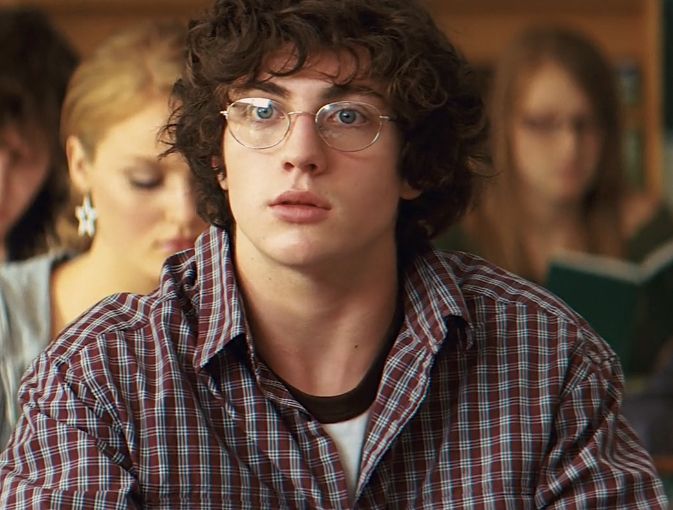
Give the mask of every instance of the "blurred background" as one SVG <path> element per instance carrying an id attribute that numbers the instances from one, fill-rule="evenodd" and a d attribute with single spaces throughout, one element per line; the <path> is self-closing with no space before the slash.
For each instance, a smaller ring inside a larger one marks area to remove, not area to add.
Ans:
<path id="1" fill-rule="evenodd" d="M 477 68 L 486 91 L 492 64 L 512 37 L 526 27 L 539 23 L 555 23 L 581 30 L 594 40 L 612 60 L 621 87 L 626 119 L 624 150 L 629 180 L 637 186 L 673 203 L 673 180 L 668 169 L 673 168 L 673 113 L 668 84 L 673 82 L 673 26 L 673 0 L 520 0 L 425 0 L 440 25 Z M 211 4 L 211 0 L 0 0 L 0 5 L 34 5 L 44 9 L 84 56 L 104 38 L 118 28 L 140 19 L 188 19 Z"/>

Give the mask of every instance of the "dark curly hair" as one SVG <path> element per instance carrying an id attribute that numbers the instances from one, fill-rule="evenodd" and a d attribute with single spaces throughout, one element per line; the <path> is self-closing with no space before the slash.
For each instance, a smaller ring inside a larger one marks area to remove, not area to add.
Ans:
<path id="1" fill-rule="evenodd" d="M 289 75 L 301 70 L 311 55 L 325 51 L 345 52 L 354 58 L 357 67 L 352 77 L 366 76 L 382 84 L 401 135 L 402 145 L 399 166 L 402 177 L 413 187 L 423 192 L 418 199 L 400 202 L 396 240 L 401 254 L 412 255 L 429 244 L 428 240 L 461 217 L 471 200 L 474 186 L 475 167 L 485 161 L 484 143 L 486 131 L 482 102 L 473 74 L 466 62 L 421 6 L 413 0 L 216 0 L 214 7 L 201 19 L 190 22 L 186 76 L 175 85 L 176 108 L 167 130 L 175 151 L 183 154 L 196 176 L 200 215 L 213 224 L 228 227 L 233 221 L 226 194 L 219 186 L 218 179 L 226 169 L 221 156 L 221 143 L 226 121 L 220 114 L 232 86 L 259 77 L 269 57 L 281 48 L 292 48 L 295 57 L 290 69 L 270 70 L 272 75 Z"/>
<path id="2" fill-rule="evenodd" d="M 8 259 L 13 260 L 24 259 L 44 251 L 57 240 L 55 220 L 59 212 L 68 202 L 68 177 L 66 159 L 58 137 L 61 107 L 69 79 L 78 62 L 77 53 L 63 35 L 56 30 L 44 13 L 34 8 L 26 7 L 0 8 L 0 114 L 0 128 L 15 126 L 28 135 L 37 133 L 45 138 L 50 156 L 50 166 L 47 177 L 29 207 L 9 231 L 6 239 Z"/>

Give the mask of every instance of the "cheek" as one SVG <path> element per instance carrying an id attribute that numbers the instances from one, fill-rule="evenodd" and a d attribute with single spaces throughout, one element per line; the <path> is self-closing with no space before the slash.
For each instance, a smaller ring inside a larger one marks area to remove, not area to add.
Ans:
<path id="1" fill-rule="evenodd" d="M 95 204 L 102 233 L 122 237 L 128 242 L 129 238 L 140 235 L 151 230 L 163 217 L 163 213 L 154 197 L 149 197 L 145 194 L 139 194 L 127 191 L 123 193 L 107 193 L 94 197 Z"/>
<path id="2" fill-rule="evenodd" d="M 354 209 L 366 211 L 366 215 L 373 215 L 375 210 L 380 210 L 383 216 L 388 216 L 397 209 L 400 198 L 412 199 L 417 197 L 419 192 L 406 185 L 399 175 L 396 158 L 385 155 L 379 158 L 374 158 L 370 161 L 361 161 L 352 171 L 342 170 L 350 173 L 350 178 L 342 182 L 341 196 L 350 197 L 349 202 Z"/>
<path id="3" fill-rule="evenodd" d="M 512 138 L 511 148 L 511 152 L 512 161 L 517 173 L 523 177 L 531 177 L 543 173 L 551 157 L 548 146 L 547 148 L 537 140 L 526 134 L 515 132 Z"/>
<path id="4" fill-rule="evenodd" d="M 602 138 L 595 138 L 587 141 L 587 149 L 586 147 L 588 164 L 591 166 L 592 170 L 595 170 L 597 166 L 601 156 L 603 149 L 603 142 Z"/>
<path id="5" fill-rule="evenodd" d="M 44 160 L 40 162 L 32 165 L 27 165 L 18 167 L 15 172 L 16 180 L 16 191 L 20 192 L 22 191 L 27 195 L 35 195 L 47 178 L 49 167 L 49 160 Z"/>
<path id="6" fill-rule="evenodd" d="M 225 176 L 219 183 L 221 188 L 228 193 L 229 202 L 233 213 L 249 208 L 260 200 L 266 197 L 265 190 L 270 190 L 275 175 L 272 170 L 278 156 L 267 155 L 244 148 L 234 140 L 229 143 L 225 143 L 223 152 L 226 164 Z"/>
<path id="7" fill-rule="evenodd" d="M 32 187 L 35 193 L 39 190 L 46 180 L 49 172 L 49 162 L 47 161 L 40 165 L 39 167 L 35 168 L 29 173 L 30 177 L 28 177 L 29 182 L 30 182 L 29 186 L 33 186 Z"/>
<path id="8" fill-rule="evenodd" d="M 10 177 L 11 181 L 9 188 L 9 192 L 5 198 L 14 206 L 10 208 L 14 211 L 17 219 L 27 210 L 42 186 L 47 176 L 47 167 L 41 168 L 18 168 L 13 171 Z"/>
<path id="9" fill-rule="evenodd" d="M 265 179 L 246 178 L 235 171 L 234 170 L 226 180 L 226 187 L 222 187 L 228 192 L 228 200 L 230 209 L 235 221 L 238 222 L 254 221 L 262 211 L 267 200 L 273 196 L 273 190 L 264 187 Z"/>

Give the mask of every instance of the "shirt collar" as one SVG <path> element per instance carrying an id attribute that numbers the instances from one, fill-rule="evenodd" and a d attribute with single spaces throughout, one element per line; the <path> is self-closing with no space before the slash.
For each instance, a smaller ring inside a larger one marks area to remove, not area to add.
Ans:
<path id="1" fill-rule="evenodd" d="M 403 279 L 404 291 L 404 305 L 407 324 L 410 333 L 422 342 L 428 342 L 434 352 L 438 351 L 448 332 L 450 319 L 457 318 L 465 325 L 463 329 L 466 349 L 471 347 L 474 335 L 472 321 L 457 277 L 447 257 L 440 252 L 433 250 L 429 250 L 423 254 L 416 257 L 406 272 Z"/>
<path id="2" fill-rule="evenodd" d="M 198 238 L 195 247 L 195 260 L 197 273 L 200 283 L 198 287 L 198 344 L 195 363 L 201 369 L 233 339 L 246 334 L 246 324 L 242 298 L 236 282 L 230 237 L 225 229 L 213 226 Z M 470 347 L 473 337 L 470 316 L 456 277 L 447 258 L 434 251 L 429 251 L 414 260 L 403 276 L 403 292 L 405 323 L 411 335 L 421 342 L 428 342 L 431 349 L 436 352 L 446 337 L 448 331 L 447 318 L 458 317 L 466 324 L 466 348 Z"/>
<path id="3" fill-rule="evenodd" d="M 224 228 L 212 226 L 198 238 L 195 244 L 195 257 L 197 273 L 200 283 L 198 290 L 198 344 L 195 361 L 198 367 L 202 368 L 233 339 L 246 333 L 243 302 L 236 281 L 231 242 L 228 234 Z"/>

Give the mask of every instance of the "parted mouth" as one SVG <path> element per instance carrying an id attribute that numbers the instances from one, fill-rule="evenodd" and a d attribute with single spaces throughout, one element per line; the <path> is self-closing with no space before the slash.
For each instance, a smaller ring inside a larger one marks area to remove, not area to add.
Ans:
<path id="1" fill-rule="evenodd" d="M 275 198 L 269 205 L 272 206 L 303 206 L 320 208 L 327 210 L 331 209 L 331 205 L 325 200 L 314 193 L 309 191 L 287 191 Z"/>

